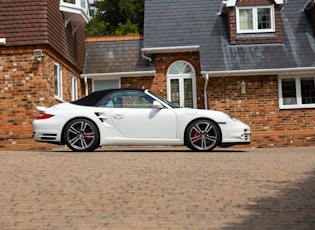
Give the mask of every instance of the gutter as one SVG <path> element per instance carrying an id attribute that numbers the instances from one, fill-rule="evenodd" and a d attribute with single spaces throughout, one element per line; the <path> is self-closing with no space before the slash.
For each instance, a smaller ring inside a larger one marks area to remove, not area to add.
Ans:
<path id="1" fill-rule="evenodd" d="M 203 76 L 209 75 L 212 77 L 221 77 L 240 76 L 250 76 L 255 75 L 253 76 L 262 75 L 272 75 L 276 74 L 280 75 L 301 74 L 314 74 L 315 70 L 315 67 L 300 67 L 296 68 L 290 68 L 270 69 L 263 69 L 243 70 L 239 70 L 219 71 L 200 71 Z"/>
<path id="2" fill-rule="evenodd" d="M 199 51 L 200 46 L 199 45 L 195 45 L 193 46 L 182 46 L 164 47 L 144 48 L 141 49 L 142 57 L 150 61 L 153 59 L 144 54 L 164 53 L 170 53 L 187 52 L 192 52 Z"/>
<path id="3" fill-rule="evenodd" d="M 92 79 L 105 77 L 108 79 L 112 78 L 116 78 L 116 79 L 120 77 L 140 77 L 155 76 L 156 72 L 157 71 L 136 71 L 134 72 L 123 72 L 105 73 L 101 73 L 85 74 L 81 74 L 80 77 L 83 78 Z"/>

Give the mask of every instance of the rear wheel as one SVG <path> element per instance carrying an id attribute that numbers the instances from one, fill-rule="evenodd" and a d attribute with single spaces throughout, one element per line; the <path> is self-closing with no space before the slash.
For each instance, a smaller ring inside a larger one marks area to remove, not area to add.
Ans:
<path id="1" fill-rule="evenodd" d="M 218 144 L 220 141 L 221 136 L 220 131 L 220 130 L 215 122 L 209 120 L 203 119 L 201 120 L 197 120 L 195 121 L 189 125 L 185 134 L 185 142 L 187 147 L 194 151 L 210 151 L 214 149 Z"/>
<path id="2" fill-rule="evenodd" d="M 89 120 L 81 118 L 79 118 L 69 122 L 65 127 L 63 135 L 65 142 L 68 147 L 74 151 L 84 152 L 88 152 L 93 151 L 97 148 L 99 147 L 99 139 L 100 139 L 98 130 L 95 124 Z"/>

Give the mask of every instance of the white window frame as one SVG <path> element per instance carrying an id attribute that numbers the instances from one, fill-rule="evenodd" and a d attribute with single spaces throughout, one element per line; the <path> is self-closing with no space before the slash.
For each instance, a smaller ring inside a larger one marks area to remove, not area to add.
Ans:
<path id="1" fill-rule="evenodd" d="M 247 33 L 260 33 L 275 32 L 275 14 L 274 5 L 268 5 L 264 6 L 259 6 L 241 7 L 236 7 L 236 22 L 237 32 L 238 34 Z M 242 30 L 240 29 L 240 25 L 239 10 L 241 10 L 242 9 L 252 9 L 253 27 L 253 29 L 251 30 Z M 258 29 L 258 16 L 257 9 L 259 9 L 260 8 L 268 8 L 270 9 L 271 19 L 271 28 L 269 29 Z"/>
<path id="2" fill-rule="evenodd" d="M 102 78 L 93 79 L 92 82 L 92 90 L 94 93 L 95 89 L 95 85 L 97 81 L 110 81 L 115 80 L 113 81 L 118 81 L 118 87 L 121 88 L 121 78 L 114 77 L 108 78 L 110 77 L 100 77 Z"/>
<path id="3" fill-rule="evenodd" d="M 315 77 L 313 76 L 306 75 L 304 76 L 296 77 L 292 76 L 280 77 L 278 79 L 278 83 L 279 101 L 279 108 L 282 109 L 298 109 L 311 108 L 315 108 L 315 103 L 311 104 L 302 104 L 301 82 L 301 79 L 304 78 L 308 78 L 313 77 L 315 82 Z M 282 84 L 282 80 L 285 79 L 295 79 L 296 95 L 296 104 L 292 104 L 286 105 L 283 103 Z M 315 84 L 314 87 L 315 89 Z"/>
<path id="4" fill-rule="evenodd" d="M 192 88 L 193 104 L 193 108 L 197 108 L 197 102 L 196 83 L 196 73 L 194 67 L 189 62 L 182 60 L 178 60 L 170 65 L 167 72 L 167 98 L 170 102 L 171 100 L 171 80 L 174 79 L 179 81 L 179 93 L 180 93 L 179 97 L 180 99 L 179 106 L 184 106 L 184 80 L 187 79 L 191 79 L 192 81 Z M 171 74 L 170 75 L 170 70 L 173 65 L 175 66 L 175 65 L 180 62 L 187 64 L 190 67 L 193 72 L 188 74 L 183 73 Z"/>
<path id="5" fill-rule="evenodd" d="M 78 80 L 76 76 L 74 75 L 72 75 L 71 80 L 71 100 L 74 101 L 78 99 Z"/>
<path id="6" fill-rule="evenodd" d="M 62 85 L 62 66 L 57 62 L 55 62 L 54 65 L 54 69 L 55 70 L 55 66 L 56 68 L 57 66 L 57 75 L 58 76 L 55 76 L 56 72 L 54 71 L 54 86 L 56 87 L 56 85 L 58 86 L 57 87 L 57 89 L 55 89 L 55 99 L 62 101 L 62 96 L 63 92 Z M 56 83 L 55 80 L 58 80 L 57 81 L 57 84 L 56 84 Z M 55 78 L 55 77 L 58 77 L 57 78 L 58 79 L 55 79 Z M 57 94 L 56 93 L 57 90 Z"/>

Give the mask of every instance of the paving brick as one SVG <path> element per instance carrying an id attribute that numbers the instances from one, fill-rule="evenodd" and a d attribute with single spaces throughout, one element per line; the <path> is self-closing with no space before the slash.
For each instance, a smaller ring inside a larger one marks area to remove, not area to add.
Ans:
<path id="1" fill-rule="evenodd" d="M 185 148 L 111 147 L 101 149 L 92 153 L 76 153 L 64 150 L 52 152 L 18 152 L 0 151 L 0 229 L 151 229 L 315 229 L 315 147 L 258 149 L 219 149 L 211 153 L 194 153 Z"/>

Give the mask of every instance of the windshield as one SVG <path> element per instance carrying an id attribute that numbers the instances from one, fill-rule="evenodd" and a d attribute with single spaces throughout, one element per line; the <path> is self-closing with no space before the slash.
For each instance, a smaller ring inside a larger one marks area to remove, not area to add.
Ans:
<path id="1" fill-rule="evenodd" d="M 165 99 L 161 96 L 154 93 L 150 91 L 148 91 L 150 95 L 151 94 L 153 96 L 157 98 L 164 103 L 173 108 L 179 108 L 178 106 L 169 101 Z"/>

